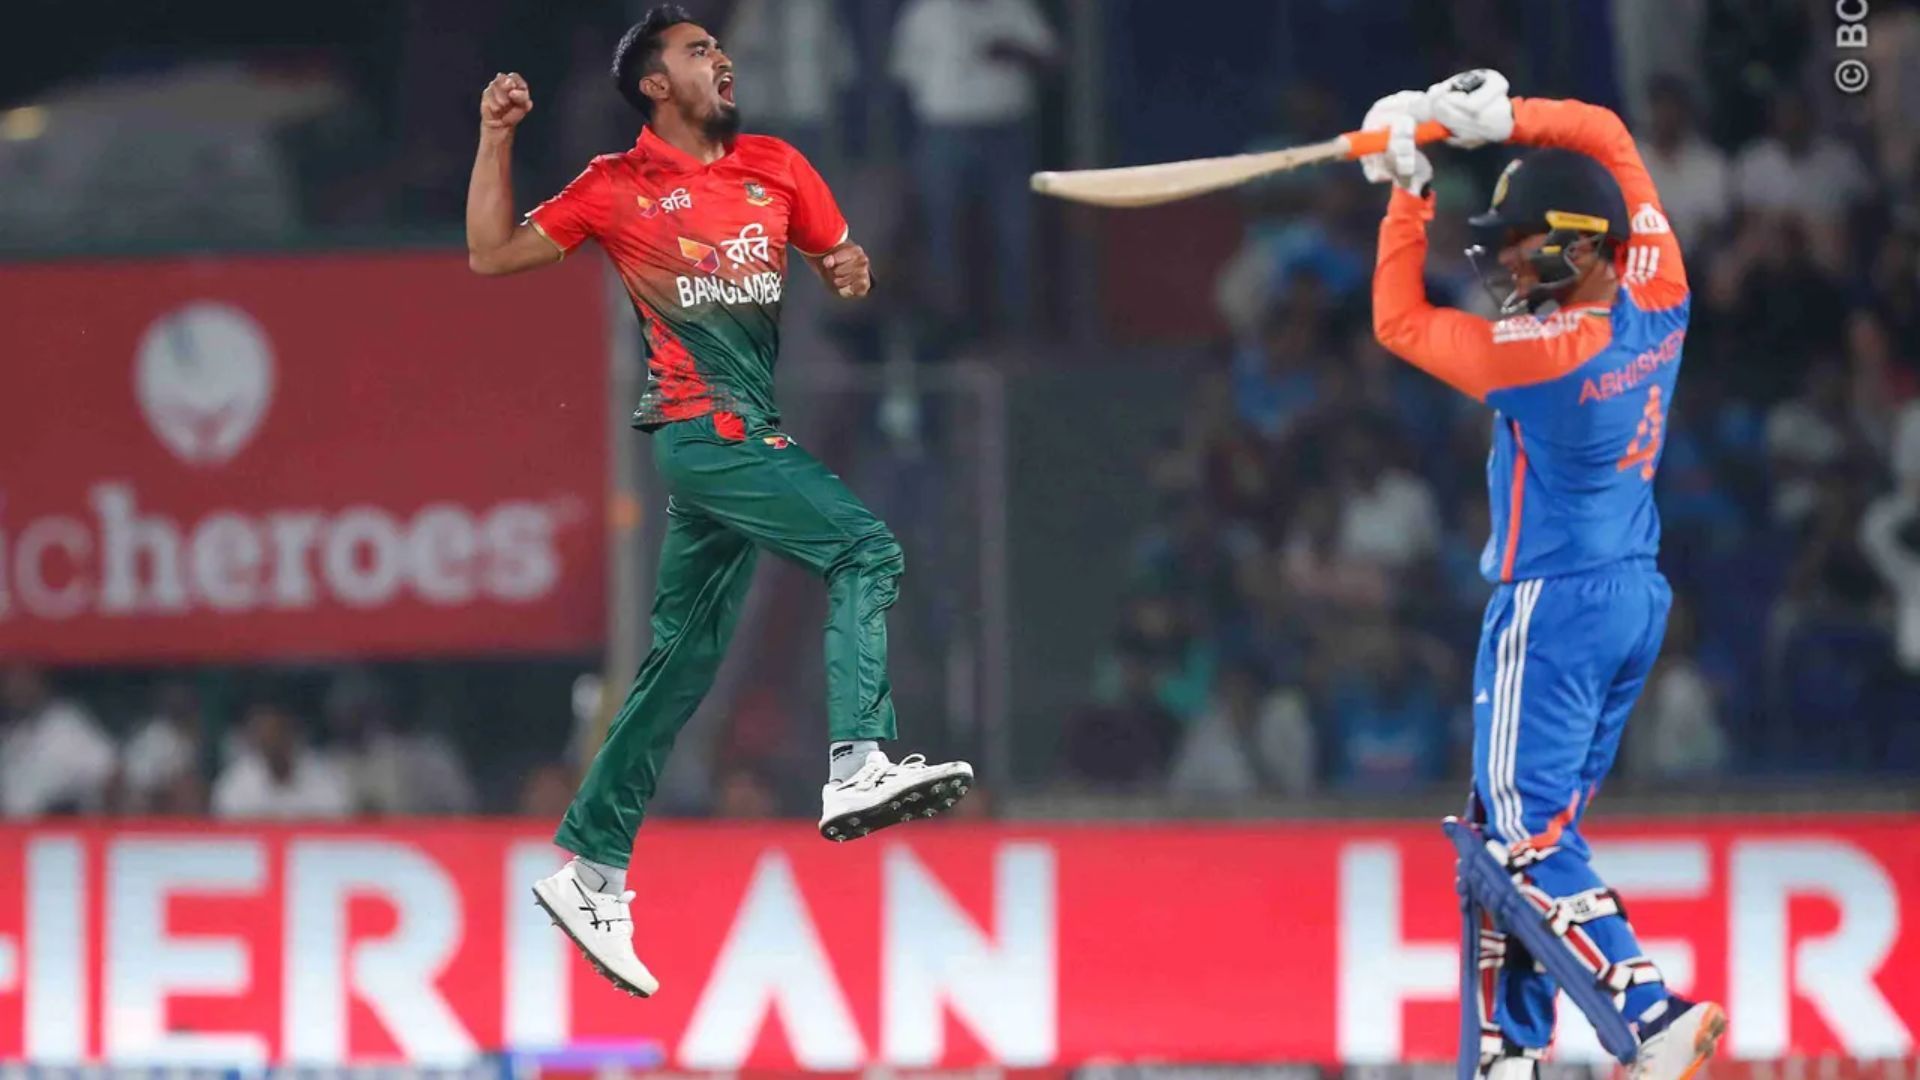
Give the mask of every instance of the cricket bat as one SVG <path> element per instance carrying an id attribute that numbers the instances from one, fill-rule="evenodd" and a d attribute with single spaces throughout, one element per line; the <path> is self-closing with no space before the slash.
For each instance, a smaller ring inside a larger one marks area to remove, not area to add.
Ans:
<path id="1" fill-rule="evenodd" d="M 1032 175 L 1030 185 L 1034 192 L 1075 202 L 1110 207 L 1142 207 L 1176 201 L 1236 186 L 1262 177 L 1321 162 L 1355 159 L 1384 151 L 1388 140 L 1387 130 L 1354 131 L 1320 143 L 1274 151 L 1117 168 L 1039 172 Z M 1416 141 L 1424 144 L 1446 139 L 1451 133 L 1438 121 L 1426 121 L 1416 128 Z"/>

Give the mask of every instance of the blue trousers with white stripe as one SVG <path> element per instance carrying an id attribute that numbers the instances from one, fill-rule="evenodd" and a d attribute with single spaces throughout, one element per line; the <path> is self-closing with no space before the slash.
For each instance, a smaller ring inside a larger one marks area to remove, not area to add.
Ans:
<path id="1" fill-rule="evenodd" d="M 1533 883 L 1554 898 L 1604 886 L 1589 864 L 1589 848 L 1579 829 L 1586 806 L 1614 761 L 1626 721 L 1658 656 L 1673 596 L 1666 580 L 1648 560 L 1636 560 L 1590 572 L 1498 586 L 1486 610 L 1475 669 L 1475 790 L 1490 835 L 1509 845 L 1529 841 L 1553 853 L 1525 870 Z M 1546 1048 L 1552 1037 L 1556 986 L 1526 962 L 1508 964 L 1496 993 L 1495 1018 L 1507 1040 L 1524 1048 Z M 1613 915 L 1585 925 L 1585 932 L 1611 963 L 1639 956 L 1641 951 L 1625 918 Z M 1624 1010 L 1631 1021 L 1666 998 L 1664 984 L 1646 983 L 1628 989 Z"/>

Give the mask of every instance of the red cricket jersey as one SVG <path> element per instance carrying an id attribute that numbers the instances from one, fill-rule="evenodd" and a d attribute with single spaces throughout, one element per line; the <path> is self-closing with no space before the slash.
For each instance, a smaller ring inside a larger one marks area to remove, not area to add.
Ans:
<path id="1" fill-rule="evenodd" d="M 644 128 L 632 151 L 596 157 L 575 180 L 528 215 L 529 222 L 569 254 L 588 237 L 597 240 L 614 264 L 642 322 L 648 352 L 649 386 L 633 418 L 644 429 L 711 413 L 778 421 L 772 383 L 788 243 L 805 254 L 822 255 L 845 240 L 849 227 L 825 181 L 796 149 L 775 137 L 740 134 L 723 157 L 706 166 Z"/>

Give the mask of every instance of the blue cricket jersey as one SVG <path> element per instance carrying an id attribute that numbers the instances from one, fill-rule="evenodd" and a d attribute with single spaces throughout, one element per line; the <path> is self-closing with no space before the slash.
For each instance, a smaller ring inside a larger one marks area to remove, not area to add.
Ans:
<path id="1" fill-rule="evenodd" d="M 1657 554 L 1661 528 L 1652 492 L 1684 346 L 1691 301 L 1680 251 L 1632 137 L 1611 110 L 1578 102 L 1515 98 L 1514 142 L 1580 151 L 1598 160 L 1615 177 L 1630 213 L 1630 242 L 1620 251 L 1616 268 L 1622 285 L 1611 306 L 1570 307 L 1543 317 L 1523 316 L 1493 321 L 1427 303 L 1422 277 L 1433 201 L 1396 188 L 1381 227 L 1373 294 L 1375 333 L 1385 348 L 1496 409 L 1488 475 L 1492 529 L 1479 564 L 1484 577 L 1495 583 L 1568 575 Z"/>

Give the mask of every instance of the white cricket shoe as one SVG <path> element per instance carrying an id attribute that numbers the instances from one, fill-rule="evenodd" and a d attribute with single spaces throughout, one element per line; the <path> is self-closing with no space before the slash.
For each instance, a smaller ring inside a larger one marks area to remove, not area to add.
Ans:
<path id="1" fill-rule="evenodd" d="M 577 873 L 575 862 L 571 860 L 556 873 L 533 884 L 532 890 L 537 903 L 576 945 L 587 961 L 616 987 L 638 997 L 648 997 L 658 990 L 658 981 L 636 955 L 632 945 L 633 929 L 629 906 L 635 895 L 631 890 L 615 894 L 596 891 L 586 886 Z"/>
<path id="2" fill-rule="evenodd" d="M 918 817 L 931 818 L 951 810 L 973 784 L 973 769 L 966 761 L 928 765 L 923 755 L 913 754 L 895 763 L 879 750 L 869 751 L 860 769 L 844 781 L 830 781 L 822 788 L 823 811 L 819 826 L 822 837 L 838 842 L 856 839 L 887 826 L 908 822 Z"/>
<path id="3" fill-rule="evenodd" d="M 1691 1003 L 1682 998 L 1675 997 L 1670 1000 L 1670 1010 L 1677 1011 L 1670 1021 L 1644 1036 L 1638 1053 L 1629 1070 L 1629 1080 L 1690 1080 L 1714 1054 L 1727 1026 L 1726 1012 L 1714 1002 Z"/>

